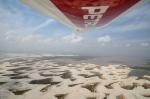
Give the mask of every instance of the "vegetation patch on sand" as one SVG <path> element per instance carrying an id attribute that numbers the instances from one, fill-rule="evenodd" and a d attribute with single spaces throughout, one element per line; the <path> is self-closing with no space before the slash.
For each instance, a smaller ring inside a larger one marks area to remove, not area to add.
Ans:
<path id="1" fill-rule="evenodd" d="M 10 79 L 22 79 L 29 78 L 28 75 L 22 75 L 24 76 L 20 76 L 10 77 Z"/>
<path id="2" fill-rule="evenodd" d="M 21 95 L 25 93 L 30 90 L 32 89 L 19 90 L 17 90 L 9 89 L 9 92 L 10 90 L 13 94 L 17 95 Z"/>
<path id="3" fill-rule="evenodd" d="M 118 99 L 126 99 L 124 95 L 122 94 L 115 97 Z"/>
<path id="4" fill-rule="evenodd" d="M 87 97 L 87 99 L 96 99 L 96 97 Z"/>
<path id="5" fill-rule="evenodd" d="M 117 82 L 113 82 L 104 86 L 109 89 L 113 89 L 113 86 L 111 86 L 115 83 L 117 83 Z"/>
<path id="6" fill-rule="evenodd" d="M 66 99 L 64 98 L 68 95 L 66 94 L 57 94 L 54 96 L 58 99 Z"/>
<path id="7" fill-rule="evenodd" d="M 8 82 L 0 82 L 0 85 L 2 85 Z"/>
<path id="8" fill-rule="evenodd" d="M 50 84 L 52 82 L 52 78 L 47 78 L 45 79 L 33 80 L 28 83 L 30 84 Z"/>
<path id="9" fill-rule="evenodd" d="M 121 85 L 120 84 L 121 88 L 128 90 L 132 90 L 138 86 L 138 84 L 136 83 L 131 84 L 133 85 Z"/>
<path id="10" fill-rule="evenodd" d="M 48 85 L 46 86 L 40 90 L 40 92 L 44 92 L 48 91 L 48 88 L 52 87 L 50 86 L 52 85 Z"/>
<path id="11" fill-rule="evenodd" d="M 83 85 L 82 88 L 85 88 L 92 92 L 96 92 L 96 87 L 98 86 L 99 82 L 95 82 L 97 83 L 86 84 L 88 85 Z"/>
<path id="12" fill-rule="evenodd" d="M 148 94 L 143 94 L 144 97 L 150 97 L 150 93 Z"/>
<path id="13" fill-rule="evenodd" d="M 141 86 L 145 88 L 143 89 L 150 89 L 150 84 L 149 83 L 145 83 Z"/>
<path id="14" fill-rule="evenodd" d="M 56 82 L 51 79 L 53 78 L 47 78 L 45 79 L 33 80 L 28 83 L 31 84 L 48 84 L 55 85 L 60 83 L 61 82 Z"/>
<path id="15" fill-rule="evenodd" d="M 69 79 L 72 78 L 71 72 L 67 71 L 61 75 L 61 78 L 65 79 Z"/>

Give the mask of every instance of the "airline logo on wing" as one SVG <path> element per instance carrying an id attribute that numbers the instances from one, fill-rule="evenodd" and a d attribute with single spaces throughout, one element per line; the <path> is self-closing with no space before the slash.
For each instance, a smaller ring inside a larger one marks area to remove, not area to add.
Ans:
<path id="1" fill-rule="evenodd" d="M 73 23 L 78 27 L 89 28 L 91 27 L 102 26 L 108 23 L 119 16 L 120 15 L 127 10 L 139 2 L 141 0 L 51 0 L 49 1 L 53 2 L 60 11 Z"/>
<path id="2" fill-rule="evenodd" d="M 84 15 L 83 16 L 84 21 L 85 25 L 86 28 L 95 26 L 96 25 L 97 25 L 100 20 L 109 7 L 110 6 L 99 6 L 97 7 L 82 7 L 83 10 L 87 10 L 88 12 L 88 14 Z"/>

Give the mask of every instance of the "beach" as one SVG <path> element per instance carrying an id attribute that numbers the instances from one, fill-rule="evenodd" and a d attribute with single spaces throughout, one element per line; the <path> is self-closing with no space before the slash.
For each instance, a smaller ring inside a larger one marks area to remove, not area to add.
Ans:
<path id="1" fill-rule="evenodd" d="M 79 61 L 78 63 L 74 62 L 59 61 L 64 57 L 42 56 L 38 56 L 22 57 L 1 57 L 0 64 L 0 99 L 150 99 L 150 74 L 137 75 L 133 75 L 135 70 L 129 66 L 124 64 L 109 64 L 105 65 Z"/>

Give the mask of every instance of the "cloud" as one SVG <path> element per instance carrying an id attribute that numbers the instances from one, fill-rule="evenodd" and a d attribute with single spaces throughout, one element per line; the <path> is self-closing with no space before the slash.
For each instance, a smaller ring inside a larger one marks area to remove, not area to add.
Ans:
<path id="1" fill-rule="evenodd" d="M 7 1 L 11 1 L 10 5 L 6 4 L 5 5 L 0 3 L 0 14 L 0 19 L 1 23 L 0 24 L 0 47 L 1 45 L 0 50 L 9 51 L 13 50 L 20 51 L 26 51 L 30 50 L 34 52 L 39 51 L 54 53 L 73 53 L 88 55 L 89 53 L 97 55 L 99 54 L 100 55 L 104 53 L 108 54 L 109 53 L 115 54 L 115 52 L 117 53 L 121 53 L 127 50 L 129 53 L 127 54 L 131 54 L 135 52 L 140 53 L 137 49 L 143 49 L 139 51 L 146 53 L 145 49 L 149 51 L 149 47 L 143 47 L 146 46 L 150 46 L 149 35 L 148 33 L 149 29 L 147 31 L 146 28 L 149 28 L 150 14 L 146 12 L 148 11 L 146 10 L 150 8 L 150 6 L 145 8 L 141 10 L 137 9 L 136 12 L 133 13 L 128 16 L 126 16 L 126 15 L 121 18 L 116 20 L 106 27 L 101 28 L 96 30 L 96 29 L 92 31 L 88 31 L 88 33 L 82 34 L 87 38 L 84 38 L 79 35 L 71 34 L 66 34 L 71 31 L 73 31 L 72 30 L 49 18 L 37 13 L 37 12 L 32 10 L 25 6 L 23 6 L 19 3 L 16 5 L 14 5 L 14 1 L 18 2 L 18 0 L 13 1 L 9 0 Z M 100 33 L 101 37 L 97 37 L 98 33 Z M 110 46 L 103 47 L 101 47 L 106 45 L 107 44 Z M 132 33 L 137 33 L 137 35 L 133 35 Z M 122 35 L 121 33 L 124 33 L 125 31 L 126 33 Z M 83 41 L 82 43 L 83 39 L 85 39 L 84 42 Z M 111 38 L 114 37 L 115 39 Z M 108 33 L 110 34 L 105 34 Z"/>
<path id="2" fill-rule="evenodd" d="M 99 37 L 97 41 L 100 43 L 106 43 L 111 42 L 112 39 L 111 38 L 109 35 L 104 35 L 106 36 Z"/>
<path id="3" fill-rule="evenodd" d="M 117 22 L 121 25 L 112 25 L 104 27 L 102 31 L 104 32 L 113 33 L 119 33 L 130 32 L 134 32 L 138 30 L 147 30 L 148 29 L 149 30 L 150 29 L 150 25 L 149 21 L 145 19 L 146 20 L 142 19 L 144 20 L 135 21 L 133 18 L 133 21 L 129 22 L 127 22 L 120 24 L 121 21 L 123 21 L 123 19 Z"/>
<path id="4" fill-rule="evenodd" d="M 8 31 L 4 33 L 4 38 L 6 41 L 10 41 L 18 43 L 26 43 L 26 44 L 28 43 L 29 45 L 34 42 L 38 43 L 47 44 L 53 40 L 50 38 L 44 37 L 43 34 L 37 34 L 36 32 L 41 29 L 45 27 L 54 21 L 55 20 L 49 19 L 43 22 L 39 25 L 34 27 L 23 27 L 21 26 L 16 29 L 13 30 L 8 28 L 7 30 Z"/>
<path id="5" fill-rule="evenodd" d="M 116 32 L 121 32 L 119 33 L 124 32 L 131 31 L 145 29 L 149 29 L 149 23 L 147 22 L 141 22 L 137 23 L 132 23 L 134 24 L 130 23 L 129 24 L 122 26 L 112 27 L 113 29 L 112 30 Z"/>
<path id="6" fill-rule="evenodd" d="M 43 38 L 42 35 L 36 35 L 38 34 L 34 35 L 29 35 L 25 37 L 21 38 L 21 41 L 26 43 L 26 42 L 30 43 L 35 42 L 41 44 L 48 44 L 53 40 L 50 38 Z"/>
<path id="7" fill-rule="evenodd" d="M 118 18 L 109 25 L 106 25 L 103 29 L 104 32 L 108 31 L 106 32 L 110 33 L 119 33 L 130 32 L 134 32 L 138 30 L 149 30 L 150 28 L 150 15 L 147 11 L 148 8 L 149 10 L 150 4 L 149 6 L 150 2 L 149 1 L 149 5 L 147 2 L 147 5 L 142 5 L 142 6 L 137 8 L 132 11 L 131 11 L 128 13 Z"/>
<path id="8" fill-rule="evenodd" d="M 128 47 L 131 47 L 131 44 L 129 43 L 124 46 Z"/>
<path id="9" fill-rule="evenodd" d="M 82 41 L 83 39 L 83 37 L 79 36 L 74 33 L 73 33 L 70 35 L 65 36 L 62 38 L 64 41 L 70 43 L 68 42 L 73 43 L 78 43 Z"/>
<path id="10" fill-rule="evenodd" d="M 52 40 L 51 38 L 46 38 L 39 34 L 29 34 L 24 36 L 22 35 L 18 35 L 18 33 L 10 32 L 9 32 L 5 34 L 5 37 L 4 37 L 7 42 L 23 43 L 30 44 L 35 43 L 39 44 L 37 43 L 42 44 L 48 44 L 53 41 Z"/>
<path id="11" fill-rule="evenodd" d="M 149 43 L 145 42 L 146 43 L 141 43 L 141 46 L 145 47 L 149 46 Z"/>
<path id="12" fill-rule="evenodd" d="M 50 20 L 47 20 L 36 27 L 33 28 L 33 32 L 34 30 L 35 32 L 49 25 L 49 24 L 54 22 L 54 20 L 52 19 L 48 19 Z"/>

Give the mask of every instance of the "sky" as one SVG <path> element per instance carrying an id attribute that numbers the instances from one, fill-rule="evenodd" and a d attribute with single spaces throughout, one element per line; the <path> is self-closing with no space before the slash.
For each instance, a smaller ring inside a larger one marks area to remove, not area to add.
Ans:
<path id="1" fill-rule="evenodd" d="M 100 27 L 87 32 L 76 35 L 72 29 L 64 25 L 58 21 L 51 18 L 42 14 L 35 10 L 25 5 L 19 0 L 0 0 L 0 52 L 5 53 L 3 52 L 14 53 L 39 53 L 58 54 L 81 55 L 123 55 L 146 56 L 150 56 L 150 10 L 149 12 L 150 6 L 150 2 L 147 3 L 137 8 L 123 16 L 120 17 L 108 25 L 104 27 Z"/>

